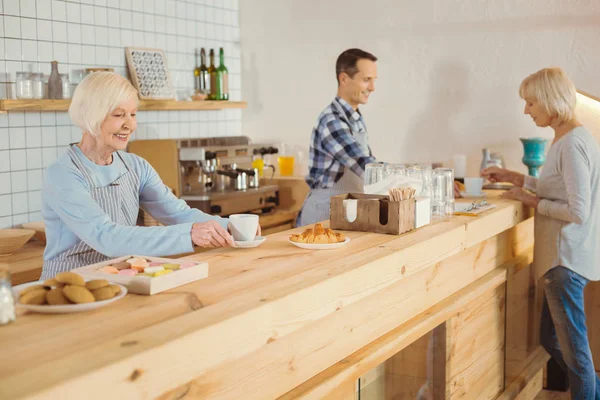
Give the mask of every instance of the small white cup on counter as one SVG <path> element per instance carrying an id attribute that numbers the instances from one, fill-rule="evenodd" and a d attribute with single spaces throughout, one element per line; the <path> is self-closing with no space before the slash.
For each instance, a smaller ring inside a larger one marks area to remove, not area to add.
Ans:
<path id="1" fill-rule="evenodd" d="M 255 239 L 257 230 L 258 229 L 259 219 L 258 215 L 254 214 L 234 214 L 229 216 L 230 223 L 231 233 L 235 241 L 251 241 Z"/>
<path id="2" fill-rule="evenodd" d="M 481 177 L 466 177 L 464 180 L 465 185 L 465 189 L 468 194 L 473 194 L 477 195 L 482 193 L 483 181 L 485 180 Z"/>

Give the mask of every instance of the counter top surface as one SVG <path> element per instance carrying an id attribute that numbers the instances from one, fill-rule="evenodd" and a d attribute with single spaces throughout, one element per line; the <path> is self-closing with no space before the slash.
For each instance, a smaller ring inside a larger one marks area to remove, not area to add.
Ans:
<path id="1" fill-rule="evenodd" d="M 477 217 L 460 216 L 434 223 L 400 236 L 359 232 L 344 232 L 353 240 L 347 245 L 334 251 L 304 250 L 287 243 L 290 233 L 299 232 L 301 228 L 273 234 L 260 247 L 252 249 L 220 249 L 185 257 L 209 262 L 209 278 L 152 296 L 130 295 L 111 305 L 92 312 L 58 315 L 25 314 L 20 310 L 16 323 L 0 328 L 0 398 L 16 398 L 34 393 L 55 394 L 68 387 L 80 390 L 114 390 L 136 398 L 147 398 L 148 393 L 162 393 L 191 380 L 214 366 L 270 343 L 304 326 L 315 319 L 330 315 L 340 308 L 380 289 L 374 286 L 364 290 L 334 286 L 335 278 L 381 260 L 403 254 L 409 258 L 401 272 L 426 265 L 456 253 L 511 228 L 526 218 L 521 203 L 493 198 L 497 207 Z M 332 299 L 338 289 L 345 292 L 341 300 Z"/>
<path id="2" fill-rule="evenodd" d="M 6 264 L 11 274 L 11 280 L 13 285 L 15 285 L 39 279 L 43 264 L 43 255 L 46 243 L 33 239 L 16 252 L 9 256 L 0 257 L 0 264 Z"/>

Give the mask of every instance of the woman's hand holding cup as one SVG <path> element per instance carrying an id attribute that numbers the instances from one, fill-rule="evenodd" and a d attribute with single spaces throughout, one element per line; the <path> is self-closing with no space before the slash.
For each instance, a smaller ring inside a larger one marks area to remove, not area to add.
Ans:
<path id="1" fill-rule="evenodd" d="M 488 180 L 493 183 L 500 182 L 506 182 L 513 183 L 513 175 L 514 175 L 513 171 L 493 166 L 483 170 L 481 173 L 482 177 Z"/>
<path id="2" fill-rule="evenodd" d="M 215 221 L 209 221 L 202 223 L 194 223 L 192 226 L 191 237 L 194 244 L 198 246 L 207 248 L 228 247 L 235 246 L 233 237 L 221 225 Z"/>

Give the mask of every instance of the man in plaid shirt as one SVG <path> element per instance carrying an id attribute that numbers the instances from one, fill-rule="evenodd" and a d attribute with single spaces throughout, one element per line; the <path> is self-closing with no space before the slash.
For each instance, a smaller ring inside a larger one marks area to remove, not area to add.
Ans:
<path id="1" fill-rule="evenodd" d="M 337 95 L 331 104 L 322 112 L 312 133 L 309 160 L 309 174 L 306 180 L 311 190 L 304 203 L 297 222 L 298 227 L 329 219 L 330 196 L 346 193 L 363 191 L 363 177 L 366 163 L 375 162 L 367 141 L 367 132 L 364 120 L 358 109 L 358 105 L 367 103 L 370 95 L 375 89 L 374 84 L 377 77 L 376 56 L 359 49 L 349 49 L 340 54 L 336 63 L 336 75 L 338 83 Z"/>

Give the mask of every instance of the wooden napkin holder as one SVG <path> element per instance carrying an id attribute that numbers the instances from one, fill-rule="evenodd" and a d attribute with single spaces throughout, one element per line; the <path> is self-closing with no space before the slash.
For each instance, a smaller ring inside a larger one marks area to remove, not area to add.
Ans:
<path id="1" fill-rule="evenodd" d="M 352 193 L 331 197 L 330 208 L 330 229 L 371 232 L 389 234 L 401 234 L 415 229 L 415 198 L 401 201 L 391 201 L 388 195 L 376 195 Z M 352 199 L 357 200 L 357 212 L 356 219 L 352 222 L 347 219 L 343 201 Z"/>

